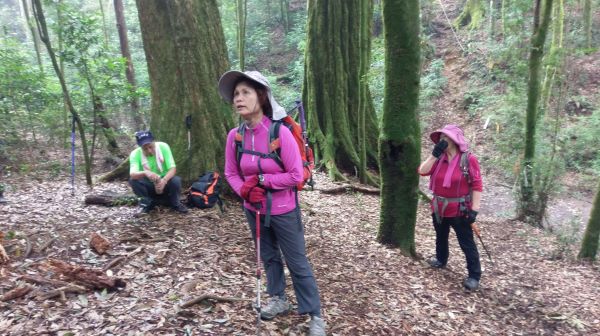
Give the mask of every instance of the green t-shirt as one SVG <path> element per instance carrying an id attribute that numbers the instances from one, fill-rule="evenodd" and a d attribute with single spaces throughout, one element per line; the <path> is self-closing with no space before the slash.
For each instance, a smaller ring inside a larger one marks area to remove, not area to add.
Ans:
<path id="1" fill-rule="evenodd" d="M 147 156 L 147 159 L 149 170 L 157 174 L 163 178 L 171 168 L 176 167 L 171 150 L 168 144 L 161 142 L 155 142 L 162 154 L 164 160 L 162 163 L 162 173 L 158 168 L 156 155 L 152 156 Z M 142 162 L 142 149 L 143 148 L 139 147 L 132 151 L 129 157 L 130 163 L 130 174 L 145 171 Z"/>

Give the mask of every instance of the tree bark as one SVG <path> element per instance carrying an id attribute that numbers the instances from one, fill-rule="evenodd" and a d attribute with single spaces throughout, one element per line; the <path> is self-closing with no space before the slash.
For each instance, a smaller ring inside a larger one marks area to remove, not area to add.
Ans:
<path id="1" fill-rule="evenodd" d="M 376 147 L 378 130 L 375 113 L 368 89 L 365 71 L 360 62 L 370 62 L 362 59 L 370 54 L 361 51 L 361 17 L 372 14 L 372 1 L 368 0 L 366 5 L 358 0 L 345 1 L 339 0 L 308 0 L 308 29 L 303 98 L 306 107 L 310 140 L 314 145 L 316 157 L 327 169 L 333 180 L 344 180 L 343 171 L 355 174 L 361 165 L 359 153 L 360 126 L 359 119 L 361 108 L 361 91 L 365 94 L 362 102 L 363 112 L 366 108 L 365 126 L 367 157 L 369 167 L 377 168 L 377 158 Z"/>
<path id="2" fill-rule="evenodd" d="M 109 206 L 134 205 L 138 203 L 138 196 L 128 193 L 123 194 L 121 193 L 116 193 L 106 192 L 101 194 L 92 194 L 86 195 L 85 200 L 85 205 L 98 205 Z"/>
<path id="3" fill-rule="evenodd" d="M 120 47 L 122 57 L 126 59 L 126 67 L 125 72 L 127 80 L 130 86 L 130 91 L 132 96 L 131 101 L 131 111 L 133 119 L 137 129 L 141 130 L 147 128 L 140 114 L 139 107 L 139 99 L 135 93 L 137 88 L 134 65 L 131 58 L 131 54 L 129 49 L 126 20 L 125 20 L 123 4 L 122 0 L 114 0 L 114 5 L 117 29 L 119 37 Z"/>
<path id="4" fill-rule="evenodd" d="M 534 179 L 538 177 L 534 174 L 536 135 L 538 108 L 540 96 L 540 73 L 541 63 L 544 53 L 544 45 L 551 16 L 553 0 L 545 0 L 542 13 L 542 0 L 536 0 L 536 7 L 534 17 L 534 28 L 531 45 L 529 64 L 528 99 L 527 103 L 524 158 L 522 168 L 520 195 L 520 201 L 518 202 L 517 217 L 526 222 L 542 227 L 542 222 L 534 223 L 534 219 L 541 217 L 537 210 L 536 201 L 536 193 L 534 189 Z"/>
<path id="5" fill-rule="evenodd" d="M 241 71 L 244 71 L 245 67 L 245 48 L 246 28 L 247 6 L 247 0 L 237 0 L 236 8 L 237 28 L 237 40 L 239 64 Z"/>
<path id="6" fill-rule="evenodd" d="M 43 75 L 44 70 L 39 43 L 39 36 L 36 28 L 33 24 L 29 15 L 29 12 L 27 0 L 22 0 L 22 4 L 24 13 L 24 18 L 26 22 L 31 33 L 31 37 L 33 42 L 36 54 L 36 57 L 40 71 Z"/>
<path id="7" fill-rule="evenodd" d="M 383 13 L 385 48 L 385 81 L 384 104 L 379 146 L 381 182 L 381 197 L 380 224 L 377 240 L 382 243 L 398 247 L 407 255 L 416 256 L 414 237 L 417 207 L 420 191 L 418 186 L 419 176 L 416 168 L 419 164 L 420 156 L 420 129 L 418 111 L 420 72 L 420 43 L 419 0 L 383 0 Z"/>
<path id="8" fill-rule="evenodd" d="M 584 30 L 586 45 L 584 46 L 588 49 L 592 49 L 592 13 L 593 13 L 591 9 L 592 7 L 592 0 L 584 0 L 583 18 L 584 26 Z"/>
<path id="9" fill-rule="evenodd" d="M 92 185 L 91 168 L 91 163 L 84 131 L 83 125 L 79 115 L 75 109 L 72 103 L 67 86 L 53 50 L 51 44 L 48 33 L 45 18 L 40 0 L 33 0 L 33 11 L 38 23 L 40 38 L 45 45 L 50 57 L 56 74 L 59 80 L 62 90 L 64 99 L 73 118 L 78 128 L 85 164 L 86 183 L 91 186 Z"/>
<path id="10" fill-rule="evenodd" d="M 596 194 L 591 213 L 583 238 L 578 256 L 578 258 L 583 259 L 590 259 L 595 260 L 597 254 L 600 236 L 600 182 L 598 185 L 598 190 Z"/>
<path id="11" fill-rule="evenodd" d="M 234 125 L 233 111 L 220 97 L 217 90 L 218 79 L 228 68 L 228 62 L 225 41 L 216 0 L 199 1 L 189 0 L 137 0 L 139 18 L 151 85 L 152 106 L 151 111 L 151 128 L 157 140 L 167 142 L 170 146 L 177 164 L 177 173 L 186 183 L 207 170 L 223 170 L 224 144 L 227 133 Z M 189 114 L 192 120 L 190 149 L 188 151 L 188 139 L 185 119 Z"/>

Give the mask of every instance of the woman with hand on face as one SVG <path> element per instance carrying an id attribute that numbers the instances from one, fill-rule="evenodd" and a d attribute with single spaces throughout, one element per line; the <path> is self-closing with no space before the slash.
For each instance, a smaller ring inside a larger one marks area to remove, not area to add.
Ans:
<path id="1" fill-rule="evenodd" d="M 468 145 L 464 137 L 463 131 L 457 125 L 447 125 L 429 135 L 435 145 L 431 155 L 419 166 L 418 172 L 423 176 L 430 176 L 430 189 L 433 193 L 432 206 L 431 204 L 433 222 L 436 233 L 436 257 L 428 262 L 433 268 L 442 268 L 446 265 L 449 255 L 448 241 L 450 226 L 454 229 L 460 246 L 466 258 L 468 274 L 462 285 L 470 290 L 478 289 L 481 273 L 479 254 L 474 239 L 473 232 L 479 234 L 479 229 L 475 223 L 480 206 L 482 187 L 482 180 L 478 160 L 474 155 L 468 152 Z M 463 152 L 466 156 L 461 164 Z"/>
<path id="2" fill-rule="evenodd" d="M 234 191 L 244 199 L 244 210 L 254 239 L 256 240 L 256 214 L 259 209 L 263 212 L 260 216 L 260 253 L 267 279 L 267 289 L 270 299 L 261 310 L 261 319 L 270 320 L 281 314 L 287 313 L 291 307 L 285 293 L 286 284 L 280 249 L 283 255 L 291 276 L 300 314 L 310 314 L 309 335 L 325 335 L 325 321 L 321 318 L 319 293 L 313 271 L 306 255 L 304 233 L 295 187 L 303 178 L 303 166 L 300 152 L 291 132 L 285 127 L 279 127 L 280 155 L 283 168 L 272 158 L 261 155 L 269 153 L 269 133 L 273 122 L 286 116 L 285 110 L 273 99 L 269 83 L 263 75 L 256 71 L 229 71 L 222 76 L 219 82 L 219 92 L 224 99 L 231 102 L 243 121 L 241 125 L 231 130 L 228 135 L 226 145 L 225 177 Z M 238 156 L 236 136 L 243 152 Z"/>

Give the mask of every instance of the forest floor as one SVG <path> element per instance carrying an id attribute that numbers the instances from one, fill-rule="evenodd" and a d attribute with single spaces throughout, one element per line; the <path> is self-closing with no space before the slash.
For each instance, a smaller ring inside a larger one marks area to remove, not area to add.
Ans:
<path id="1" fill-rule="evenodd" d="M 0 303 L 0 335 L 256 335 L 256 315 L 251 305 L 255 295 L 255 253 L 246 220 L 238 204 L 230 200 L 227 211 L 193 209 L 185 216 L 161 208 L 146 218 L 135 218 L 136 206 L 108 207 L 84 204 L 85 195 L 110 191 L 122 193 L 129 190 L 125 182 L 97 184 L 89 191 L 79 179 L 73 196 L 67 176 L 36 172 L 32 174 L 14 174 L 3 181 L 10 187 L 5 195 L 10 203 L 0 204 L 0 231 L 6 236 L 1 241 L 11 260 L 0 265 L 0 296 L 16 288 L 31 290 L 24 296 Z M 434 254 L 434 233 L 427 203 L 419 204 L 415 241 L 420 258 L 412 259 L 375 242 L 379 221 L 379 196 L 349 192 L 330 195 L 321 191 L 339 186 L 320 173 L 316 175 L 317 189 L 300 192 L 306 236 L 307 251 L 315 272 L 321 295 L 323 312 L 331 335 L 600 335 L 600 286 L 600 269 L 597 263 L 579 262 L 573 257 L 577 247 L 572 241 L 511 219 L 514 210 L 512 182 L 503 180 L 490 170 L 484 172 L 485 192 L 479 222 L 485 244 L 492 258 L 479 246 L 484 272 L 480 289 L 474 292 L 464 291 L 462 281 L 466 275 L 464 258 L 453 235 L 450 239 L 451 257 L 445 270 L 433 270 L 424 261 Z M 436 19 L 441 34 L 434 38 L 436 56 L 445 59 L 445 74 L 449 84 L 443 97 L 435 102 L 436 111 L 444 111 L 428 122 L 432 130 L 466 115 L 461 103 L 466 88 L 451 84 L 464 82 L 467 59 L 463 58 L 442 15 Z M 568 175 L 562 182 L 571 190 L 557 196 L 550 206 L 548 221 L 552 227 L 566 227 L 575 221 L 578 238 L 591 206 L 592 191 L 578 182 L 577 176 Z M 53 260 L 60 260 L 75 266 L 103 270 L 108 280 L 121 279 L 127 286 L 113 291 L 81 290 L 61 281 Z M 307 329 L 307 317 L 293 313 L 261 324 L 263 335 L 303 335 Z M 483 121 L 475 119 L 460 123 L 479 145 L 476 152 L 493 149 L 484 146 L 495 136 L 481 127 Z M 111 242 L 108 254 L 98 255 L 90 250 L 90 234 L 98 231 Z M 183 302 L 202 297 L 206 299 L 184 308 Z M 288 280 L 287 294 L 295 304 L 293 289 Z M 59 150 L 47 149 L 46 155 L 64 156 Z M 432 147 L 425 133 L 422 148 Z M 449 5 L 449 15 L 456 16 L 456 8 Z"/>

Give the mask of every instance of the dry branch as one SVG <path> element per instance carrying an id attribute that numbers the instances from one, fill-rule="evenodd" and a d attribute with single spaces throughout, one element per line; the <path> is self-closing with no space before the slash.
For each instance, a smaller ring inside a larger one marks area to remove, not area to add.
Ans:
<path id="1" fill-rule="evenodd" d="M 64 296 L 65 293 L 82 293 L 86 292 L 86 289 L 80 286 L 74 285 L 70 285 L 61 287 L 54 290 L 49 291 L 45 293 L 42 293 L 36 297 L 38 299 L 43 301 L 52 298 L 59 296 Z"/>
<path id="2" fill-rule="evenodd" d="M 63 286 L 66 286 L 73 285 L 69 283 L 64 281 L 59 280 L 49 279 L 41 277 L 29 275 L 23 275 L 19 277 L 19 280 L 23 280 L 24 281 L 41 285 Z"/>
<path id="3" fill-rule="evenodd" d="M 196 298 L 189 300 L 185 302 L 181 305 L 182 308 L 186 308 L 199 303 L 203 301 L 210 300 L 221 302 L 231 302 L 248 301 L 251 299 L 247 299 L 232 297 L 223 297 L 210 294 L 205 294 Z"/>
<path id="4" fill-rule="evenodd" d="M 379 195 L 381 190 L 377 188 L 367 187 L 351 184 L 345 184 L 338 187 L 327 189 L 320 189 L 319 192 L 326 194 L 339 194 L 351 191 L 364 193 L 365 194 Z"/>
<path id="5" fill-rule="evenodd" d="M 122 261 L 123 261 L 137 254 L 143 250 L 143 247 L 140 246 L 135 250 L 124 256 L 120 256 L 116 258 L 115 258 L 106 265 L 103 267 L 103 271 L 105 271 L 113 267 Z"/>
<path id="6" fill-rule="evenodd" d="M 24 285 L 24 286 L 17 287 L 5 293 L 4 295 L 0 296 L 0 301 L 9 301 L 23 296 L 29 293 L 33 288 L 33 287 L 28 285 Z"/>
<path id="7" fill-rule="evenodd" d="M 49 246 L 53 244 L 56 239 L 57 238 L 52 238 L 50 239 L 40 247 L 39 252 L 39 253 L 43 253 Z"/>

